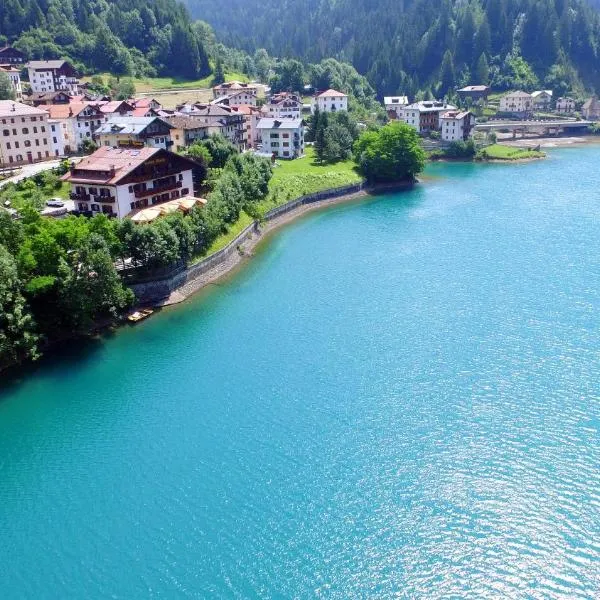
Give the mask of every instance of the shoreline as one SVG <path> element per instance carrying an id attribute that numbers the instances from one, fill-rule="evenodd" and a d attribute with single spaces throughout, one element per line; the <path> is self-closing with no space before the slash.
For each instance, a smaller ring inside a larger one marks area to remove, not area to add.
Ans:
<path id="1" fill-rule="evenodd" d="M 267 240 L 278 229 L 312 212 L 341 204 L 353 202 L 371 196 L 409 189 L 411 189 L 420 182 L 418 180 L 413 182 L 398 182 L 387 184 L 380 184 L 355 192 L 299 206 L 272 219 L 263 223 L 254 222 L 255 228 L 253 234 L 237 246 L 238 251 L 230 255 L 226 260 L 187 282 L 173 292 L 166 298 L 146 304 L 156 308 L 161 308 L 182 303 L 201 290 L 233 274 L 255 255 L 254 250 Z"/>

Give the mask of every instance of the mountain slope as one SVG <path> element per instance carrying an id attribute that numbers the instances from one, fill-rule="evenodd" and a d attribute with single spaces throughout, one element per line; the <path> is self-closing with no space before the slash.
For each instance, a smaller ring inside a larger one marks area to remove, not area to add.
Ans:
<path id="1" fill-rule="evenodd" d="M 69 58 L 79 66 L 98 71 L 109 71 L 116 74 L 133 74 L 142 75 L 165 74 L 193 78 L 204 76 L 210 71 L 201 29 L 194 26 L 185 7 L 175 0 L 1 0 L 0 5 L 0 42 L 12 43 L 32 58 Z"/>
<path id="2" fill-rule="evenodd" d="M 362 73 L 366 74 L 379 93 L 410 92 L 433 87 L 433 91 L 444 92 L 449 85 L 464 84 L 489 78 L 496 87 L 551 85 L 559 90 L 578 86 L 580 77 L 588 88 L 600 88 L 600 16 L 585 0 L 374 0 L 366 3 L 362 0 L 230 0 L 226 11 L 217 0 L 184 0 L 193 16 L 207 20 L 225 42 L 250 51 L 263 47 L 275 55 L 296 57 L 313 62 L 329 56 L 350 62 Z"/>

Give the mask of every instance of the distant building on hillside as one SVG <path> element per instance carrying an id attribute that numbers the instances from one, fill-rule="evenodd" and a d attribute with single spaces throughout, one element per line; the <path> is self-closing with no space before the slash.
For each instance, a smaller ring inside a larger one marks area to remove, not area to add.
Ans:
<path id="1" fill-rule="evenodd" d="M 0 72 L 5 73 L 8 77 L 10 81 L 12 90 L 13 90 L 16 100 L 20 102 L 22 101 L 23 97 L 20 75 L 20 69 L 10 64 L 6 64 L 4 65 L 0 65 Z"/>
<path id="2" fill-rule="evenodd" d="M 238 81 L 233 81 L 227 82 L 212 87 L 214 99 L 220 98 L 224 96 L 228 96 L 244 92 L 257 96 L 258 92 L 258 87 L 256 84 L 246 83 Z M 249 102 L 245 103 L 249 105 Z"/>
<path id="3" fill-rule="evenodd" d="M 534 91 L 531 95 L 534 109 L 539 110 L 548 110 L 551 106 L 553 95 L 552 90 L 540 90 Z"/>
<path id="4" fill-rule="evenodd" d="M 100 126 L 96 131 L 95 136 L 101 146 L 136 148 L 148 147 L 169 149 L 173 143 L 170 134 L 173 127 L 170 123 L 160 117 L 128 117 L 114 116 Z"/>
<path id="5" fill-rule="evenodd" d="M 422 101 L 411 104 L 399 110 L 399 119 L 404 121 L 420 133 L 427 133 L 431 131 L 438 131 L 440 128 L 440 115 L 451 110 L 455 110 L 456 107 L 441 101 L 434 100 L 430 101 Z"/>
<path id="6" fill-rule="evenodd" d="M 348 111 L 348 95 L 333 89 L 329 89 L 318 94 L 312 99 L 311 106 L 311 112 L 314 113 L 317 108 L 322 112 Z"/>
<path id="7" fill-rule="evenodd" d="M 48 113 L 41 109 L 10 100 L 0 100 L 0 166 L 17 165 L 38 162 L 51 157 L 50 133 L 48 123 Z"/>
<path id="8" fill-rule="evenodd" d="M 384 97 L 384 105 L 389 117 L 395 119 L 399 118 L 399 110 L 408 105 L 409 103 L 407 96 L 393 96 L 389 97 Z"/>
<path id="9" fill-rule="evenodd" d="M 499 112 L 520 118 L 525 118 L 531 115 L 533 111 L 533 100 L 531 95 L 522 91 L 513 91 L 506 94 L 500 98 L 499 107 Z"/>
<path id="10" fill-rule="evenodd" d="M 81 212 L 102 213 L 120 218 L 124 218 L 134 210 L 156 205 L 193 194 L 193 172 L 198 166 L 194 161 L 161 148 L 144 147 L 139 149 L 109 147 L 105 146 L 73 165 L 70 171 L 61 178 L 71 184 L 71 199 L 75 201 L 76 209 Z"/>
<path id="11" fill-rule="evenodd" d="M 600 101 L 595 96 L 585 101 L 582 107 L 582 116 L 586 119 L 594 121 L 600 120 Z"/>
<path id="12" fill-rule="evenodd" d="M 559 97 L 556 102 L 556 112 L 561 113 L 571 113 L 575 111 L 575 102 L 573 98 L 567 97 Z"/>
<path id="13" fill-rule="evenodd" d="M 292 159 L 301 157 L 304 153 L 304 120 L 300 118 L 293 118 L 279 119 L 263 118 L 258 122 L 257 129 L 260 134 L 262 146 L 262 152 L 270 154 L 278 158 L 287 158 Z"/>
<path id="14" fill-rule="evenodd" d="M 234 107 L 244 105 L 257 106 L 257 96 L 255 91 L 251 90 L 239 90 L 228 94 L 226 94 L 211 101 L 210 104 L 221 104 Z"/>
<path id="15" fill-rule="evenodd" d="M 0 48 L 0 65 L 14 65 L 18 67 L 22 66 L 25 62 L 26 58 L 24 53 L 12 47 L 8 46 L 4 46 Z"/>
<path id="16" fill-rule="evenodd" d="M 74 99 L 68 92 L 62 91 L 52 91 L 50 92 L 33 92 L 29 98 L 29 101 L 35 106 L 40 106 L 56 104 L 68 104 Z"/>
<path id="17" fill-rule="evenodd" d="M 440 128 L 442 140 L 450 142 L 457 141 L 465 141 L 472 137 L 473 129 L 475 122 L 475 116 L 469 111 L 451 110 L 440 115 Z"/>
<path id="18" fill-rule="evenodd" d="M 487 99 L 490 93 L 491 89 L 489 86 L 483 85 L 469 85 L 457 90 L 457 92 L 461 100 L 470 100 L 473 102 L 477 102 L 481 100 L 487 101 Z"/>
<path id="19" fill-rule="evenodd" d="M 78 94 L 79 90 L 79 81 L 77 73 L 73 67 L 67 61 L 61 60 L 48 60 L 46 61 L 30 61 L 27 65 L 30 85 L 33 92 L 43 92 L 64 91 L 73 94 Z"/>

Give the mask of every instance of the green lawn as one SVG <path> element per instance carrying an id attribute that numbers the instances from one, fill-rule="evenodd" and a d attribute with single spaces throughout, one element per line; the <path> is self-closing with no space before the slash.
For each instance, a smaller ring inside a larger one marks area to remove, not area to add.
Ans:
<path id="1" fill-rule="evenodd" d="M 14 189 L 12 185 L 0 189 L 0 200 L 3 204 L 6 200 L 10 200 L 12 208 L 19 210 L 26 202 L 36 198 L 36 203 L 40 204 L 52 198 L 58 198 L 69 199 L 70 188 L 70 184 L 65 182 L 61 182 L 60 188 L 37 187 L 30 190 L 21 190 Z"/>
<path id="2" fill-rule="evenodd" d="M 270 192 L 266 199 L 259 205 L 259 210 L 263 212 L 303 195 L 305 195 L 332 188 L 350 185 L 361 181 L 361 177 L 357 172 L 353 161 L 349 160 L 330 165 L 322 165 L 315 162 L 313 147 L 307 147 L 305 157 L 292 160 L 278 160 L 273 169 L 273 176 L 269 184 Z"/>
<path id="3" fill-rule="evenodd" d="M 249 225 L 253 222 L 253 218 L 242 211 L 237 221 L 231 225 L 227 231 L 216 238 L 208 249 L 204 254 L 195 257 L 191 260 L 191 264 L 198 263 L 206 257 L 217 252 L 227 245 Z"/>
<path id="4" fill-rule="evenodd" d="M 187 80 L 175 77 L 136 78 L 132 78 L 137 93 L 147 93 L 156 91 L 180 90 L 209 88 L 213 86 L 213 76 L 210 75 L 202 79 L 192 80 Z M 236 80 L 241 81 L 248 81 L 248 77 L 241 73 L 232 72 L 225 75 L 225 80 L 228 81 Z M 112 75 L 108 73 L 102 73 L 101 75 L 106 82 Z M 91 81 L 91 77 L 84 77 L 81 82 L 87 82 Z"/>
<path id="5" fill-rule="evenodd" d="M 546 156 L 545 152 L 502 145 L 500 144 L 492 144 L 481 151 L 478 155 L 479 158 L 495 160 L 505 160 L 509 161 L 514 160 L 518 160 L 532 158 L 542 158 Z"/>

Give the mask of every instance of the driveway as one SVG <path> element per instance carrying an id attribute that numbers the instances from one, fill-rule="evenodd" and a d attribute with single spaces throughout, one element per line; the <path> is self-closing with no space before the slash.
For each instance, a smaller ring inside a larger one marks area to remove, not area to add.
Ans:
<path id="1" fill-rule="evenodd" d="M 40 172 L 54 168 L 60 164 L 61 160 L 53 160 L 31 164 L 27 164 L 22 166 L 19 173 L 0 182 L 0 188 L 10 182 L 16 183 L 27 177 L 30 177 Z"/>

